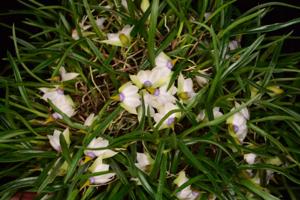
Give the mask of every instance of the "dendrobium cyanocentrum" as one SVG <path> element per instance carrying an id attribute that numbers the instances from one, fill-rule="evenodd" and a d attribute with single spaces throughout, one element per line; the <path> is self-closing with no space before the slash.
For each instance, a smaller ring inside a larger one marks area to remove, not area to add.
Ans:
<path id="1" fill-rule="evenodd" d="M 229 124 L 228 128 L 230 135 L 239 141 L 239 143 L 243 143 L 243 142 L 247 135 L 248 130 L 247 125 L 247 120 L 249 120 L 249 112 L 247 108 L 245 107 L 238 112 L 234 114 L 230 117 L 227 119 L 226 123 Z M 239 108 L 240 106 L 240 104 L 236 102 L 235 103 L 235 108 L 231 109 Z"/>
<path id="2" fill-rule="evenodd" d="M 141 170 L 142 171 L 146 173 L 147 172 L 150 170 L 152 163 L 153 165 L 153 160 L 148 153 L 141 153 L 137 152 L 137 163 L 135 163 L 135 166 Z"/>
<path id="3" fill-rule="evenodd" d="M 70 133 L 68 128 L 67 128 L 62 132 L 58 130 L 54 130 L 54 131 L 53 135 L 47 135 L 48 138 L 51 146 L 58 152 L 61 152 L 60 137 L 61 134 L 63 134 L 65 140 L 68 146 L 69 146 L 71 141 L 70 140 Z"/>
<path id="4" fill-rule="evenodd" d="M 39 88 L 44 94 L 43 93 L 42 99 L 46 101 L 50 100 L 58 109 L 69 117 L 71 117 L 75 115 L 74 103 L 70 96 L 68 95 L 64 95 L 64 91 L 60 88 L 56 87 L 58 88 Z M 62 117 L 59 113 L 55 113 L 51 116 L 56 119 L 62 119 Z"/>
<path id="5" fill-rule="evenodd" d="M 156 121 L 155 127 L 159 125 L 160 122 L 166 115 L 168 113 L 171 111 L 179 109 L 177 105 L 171 103 L 167 103 L 165 106 L 158 110 L 158 113 L 155 113 L 153 117 L 154 117 L 155 123 Z M 172 128 L 174 125 L 175 121 L 181 117 L 181 113 L 179 112 L 175 112 L 168 116 L 162 123 L 159 128 L 159 129 Z"/>
<path id="6" fill-rule="evenodd" d="M 155 93 L 155 89 L 165 84 L 169 84 L 168 83 L 171 77 L 171 73 L 169 73 L 169 69 L 165 68 L 156 68 L 156 67 L 151 70 L 142 70 L 137 73 L 137 75 L 130 75 L 130 78 L 131 80 L 139 89 L 144 88 L 148 90 L 151 94 L 154 94 Z"/>
<path id="7" fill-rule="evenodd" d="M 197 199 L 200 194 L 199 191 L 193 190 L 191 189 L 191 185 L 189 185 L 183 189 L 176 194 L 177 198 L 181 200 L 193 200 Z M 173 181 L 177 186 L 178 187 L 179 187 L 185 183 L 189 180 L 186 176 L 185 171 L 180 171 L 177 178 Z"/>
<path id="8" fill-rule="evenodd" d="M 155 108 L 159 110 L 160 109 L 166 105 L 166 104 L 170 103 L 175 104 L 177 99 L 176 98 L 174 95 L 176 94 L 177 90 L 177 89 L 173 84 L 168 90 L 168 84 L 165 84 L 159 88 L 155 89 L 155 91 L 153 95 L 152 96 L 152 100 L 151 105 Z"/>
<path id="9" fill-rule="evenodd" d="M 137 110 L 136 112 L 137 107 L 141 105 L 141 101 L 140 96 L 138 93 L 139 88 L 135 86 L 130 82 L 128 82 L 124 84 L 119 88 L 119 94 L 115 96 L 112 97 L 112 99 L 122 102 L 119 104 L 126 110 L 130 113 L 135 114 L 137 114 Z"/>
<path id="10" fill-rule="evenodd" d="M 114 173 L 106 173 L 102 175 L 94 176 L 90 177 L 88 183 L 84 185 L 102 185 L 106 184 L 114 179 L 114 178 L 116 174 Z M 91 166 L 88 170 L 93 173 L 104 172 L 102 173 L 110 171 L 109 170 L 109 166 L 108 164 L 104 164 L 102 158 L 100 157 L 98 157 Z"/>
<path id="11" fill-rule="evenodd" d="M 113 151 L 109 149 L 104 149 L 109 146 L 109 141 L 105 139 L 101 138 L 103 137 L 97 137 L 99 138 L 95 138 L 88 144 L 87 148 L 88 149 L 84 151 L 84 153 L 86 156 L 86 157 L 84 162 L 88 162 L 86 161 L 93 159 L 97 157 L 101 157 L 101 159 L 104 159 L 112 157 L 118 153 L 118 152 Z M 104 148 L 102 149 L 98 149 L 97 151 L 97 148 Z"/>
<path id="12" fill-rule="evenodd" d="M 124 47 L 128 47 L 131 43 L 131 38 L 130 34 L 134 26 L 126 25 L 122 30 L 117 33 L 108 33 L 107 36 L 108 39 L 107 40 L 103 40 L 100 42 L 116 46 Z"/>
<path id="13" fill-rule="evenodd" d="M 193 88 L 193 83 L 191 78 L 185 79 L 181 73 L 180 74 L 178 78 L 178 87 L 177 94 L 180 99 L 183 103 L 188 103 L 195 95 L 196 94 Z"/>

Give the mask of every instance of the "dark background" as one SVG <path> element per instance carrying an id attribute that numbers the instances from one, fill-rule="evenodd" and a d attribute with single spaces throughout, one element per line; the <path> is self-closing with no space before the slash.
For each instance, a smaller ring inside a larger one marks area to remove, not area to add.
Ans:
<path id="1" fill-rule="evenodd" d="M 296 9 L 277 6 L 266 16 L 263 19 L 263 24 L 271 24 L 277 22 L 284 22 L 296 18 L 300 17 L 300 10 L 296 10 Z M 0 53 L 0 58 L 6 57 L 7 50 L 12 51 L 13 47 L 12 41 L 9 37 L 12 35 L 10 30 L 0 25 L 0 40 L 1 44 Z M 15 26 L 29 30 L 22 22 L 26 16 L 19 14 L 9 16 L 0 15 L 0 23 L 10 24 L 15 23 Z M 270 0 L 239 0 L 234 4 L 241 10 L 241 14 L 242 13 L 251 8 L 257 5 L 264 3 L 270 2 Z M 3 1 L 0 9 L 0 13 L 5 13 L 11 10 L 18 10 L 25 9 L 27 8 L 16 0 Z M 300 40 L 294 40 L 285 40 L 283 51 L 287 53 L 292 52 L 300 52 Z M 286 34 L 293 30 L 293 36 L 300 36 L 300 24 L 297 24 L 284 29 L 282 29 L 268 34 L 271 35 L 281 35 Z M 276 0 L 279 2 L 289 3 L 290 4 L 300 6 L 300 0 Z M 54 4 L 59 0 L 39 0 L 39 2 L 46 4 Z"/>

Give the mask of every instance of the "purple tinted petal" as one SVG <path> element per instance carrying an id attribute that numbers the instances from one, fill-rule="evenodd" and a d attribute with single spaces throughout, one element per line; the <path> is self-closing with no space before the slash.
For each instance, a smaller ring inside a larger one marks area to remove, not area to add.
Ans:
<path id="1" fill-rule="evenodd" d="M 233 125 L 233 129 L 236 134 L 239 130 L 239 127 L 235 125 Z"/>
<path id="2" fill-rule="evenodd" d="M 57 93 L 63 95 L 64 93 L 64 92 L 61 88 L 57 88 L 59 89 L 56 89 Z"/>
<path id="3" fill-rule="evenodd" d="M 125 95 L 122 93 L 120 93 L 119 96 L 121 102 L 125 100 Z"/>
<path id="4" fill-rule="evenodd" d="M 167 63 L 167 67 L 168 69 L 172 69 L 173 67 L 173 65 L 171 61 L 168 61 Z"/>
<path id="5" fill-rule="evenodd" d="M 154 96 L 159 96 L 160 92 L 159 88 L 158 90 L 157 88 L 154 93 Z"/>
<path id="6" fill-rule="evenodd" d="M 88 152 L 85 154 L 91 158 L 95 158 L 97 156 L 92 152 Z"/>
<path id="7" fill-rule="evenodd" d="M 89 180 L 91 184 L 95 183 L 95 178 L 94 177 L 90 177 Z"/>
<path id="8" fill-rule="evenodd" d="M 148 80 L 143 83 L 145 87 L 151 87 L 152 86 L 152 82 Z"/>
<path id="9" fill-rule="evenodd" d="M 167 119 L 167 125 L 169 126 L 173 124 L 175 120 L 175 118 L 173 117 L 171 117 Z"/>

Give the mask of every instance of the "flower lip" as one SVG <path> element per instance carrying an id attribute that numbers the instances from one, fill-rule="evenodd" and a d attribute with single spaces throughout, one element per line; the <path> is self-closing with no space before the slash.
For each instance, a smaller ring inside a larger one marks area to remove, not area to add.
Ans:
<path id="1" fill-rule="evenodd" d="M 158 90 L 157 88 L 154 92 L 154 96 L 159 96 L 160 92 L 159 88 Z"/>
<path id="2" fill-rule="evenodd" d="M 119 96 L 121 102 L 125 100 L 125 95 L 122 93 L 120 93 Z"/>
<path id="3" fill-rule="evenodd" d="M 148 80 L 144 82 L 143 85 L 147 88 L 152 86 L 152 82 Z"/>
<path id="4" fill-rule="evenodd" d="M 237 125 L 233 125 L 233 129 L 236 134 L 239 130 L 239 127 Z"/>
<path id="5" fill-rule="evenodd" d="M 175 119 L 174 117 L 171 117 L 167 119 L 167 125 L 170 126 L 174 123 Z"/>
<path id="6" fill-rule="evenodd" d="M 65 94 L 64 93 L 64 92 L 61 88 L 57 88 L 59 89 L 56 89 L 57 93 L 61 95 Z"/>
<path id="7" fill-rule="evenodd" d="M 173 65 L 171 61 L 168 61 L 166 66 L 167 66 L 168 69 L 172 69 L 173 67 Z"/>
<path id="8" fill-rule="evenodd" d="M 95 183 L 95 178 L 94 177 L 90 177 L 89 180 L 91 184 Z"/>
<path id="9" fill-rule="evenodd" d="M 91 158 L 95 158 L 97 156 L 92 152 L 87 152 L 86 155 Z"/>

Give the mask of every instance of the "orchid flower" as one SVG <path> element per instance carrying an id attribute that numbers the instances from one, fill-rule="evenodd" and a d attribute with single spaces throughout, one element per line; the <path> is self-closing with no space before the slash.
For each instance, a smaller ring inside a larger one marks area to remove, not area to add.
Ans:
<path id="1" fill-rule="evenodd" d="M 103 17 L 99 17 L 101 18 L 97 18 L 96 21 L 97 26 L 101 29 L 104 29 L 104 23 L 106 19 Z"/>
<path id="2" fill-rule="evenodd" d="M 100 185 L 106 184 L 107 183 L 113 180 L 116 174 L 114 173 L 106 173 L 106 174 L 95 176 L 90 177 L 89 180 L 89 184 Z M 104 164 L 101 157 L 98 157 L 91 166 L 88 170 L 93 173 L 104 172 L 108 172 L 109 170 L 109 166 L 108 164 Z"/>
<path id="3" fill-rule="evenodd" d="M 185 103 L 186 103 L 194 97 L 196 93 L 195 92 L 193 88 L 193 83 L 191 78 L 185 79 L 184 78 L 181 72 L 178 78 L 178 87 L 177 94 L 181 101 Z"/>
<path id="4" fill-rule="evenodd" d="M 199 76 L 199 75 L 195 77 L 197 84 L 201 87 L 202 87 L 208 83 L 209 81 L 209 79 L 205 77 L 201 76 Z M 208 75 L 205 70 L 199 70 L 200 75 L 201 74 Z"/>
<path id="5" fill-rule="evenodd" d="M 223 114 L 220 110 L 220 108 L 219 107 L 215 107 L 214 109 L 213 107 L 213 113 L 214 119 L 215 119 L 222 116 Z M 203 110 L 198 114 L 197 118 L 196 118 L 198 122 L 199 122 L 206 119 L 207 121 L 207 118 L 204 110 Z"/>
<path id="6" fill-rule="evenodd" d="M 60 139 L 60 134 L 64 134 L 63 135 L 68 146 L 70 145 L 70 133 L 68 128 L 67 128 L 62 132 L 58 130 L 54 130 L 54 131 L 53 135 L 47 135 L 48 138 L 51 146 L 58 152 L 62 151 L 61 150 Z"/>
<path id="7" fill-rule="evenodd" d="M 159 112 L 154 114 L 154 116 L 153 116 L 156 123 L 155 125 L 156 127 L 165 116 L 168 113 L 173 110 L 178 109 L 178 106 L 175 105 L 171 103 L 167 103 L 165 106 L 160 109 L 159 108 Z M 167 119 L 165 119 L 159 128 L 160 129 L 169 128 L 174 126 L 175 120 L 180 118 L 181 115 L 180 112 L 176 112 L 169 115 Z"/>
<path id="8" fill-rule="evenodd" d="M 227 119 L 226 123 L 229 124 L 229 133 L 241 143 L 243 142 L 243 141 L 246 137 L 248 130 L 247 125 L 247 121 L 249 118 L 249 112 L 247 108 L 243 108 L 243 109 L 233 115 Z M 239 105 L 236 101 L 235 104 L 235 108 L 236 108 L 240 107 L 240 103 Z"/>
<path id="9" fill-rule="evenodd" d="M 256 160 L 257 155 L 253 153 L 246 153 L 248 154 L 244 154 L 244 159 L 247 163 L 251 165 L 255 163 L 255 158 Z"/>
<path id="10" fill-rule="evenodd" d="M 70 96 L 68 95 L 64 95 L 64 93 L 62 89 L 58 88 L 39 88 L 44 94 L 42 97 L 43 100 L 48 101 L 48 98 L 58 109 L 69 117 L 71 117 L 75 115 L 74 103 Z M 62 116 L 58 113 L 54 113 L 53 116 L 55 118 L 60 118 L 61 120 Z"/>
<path id="11" fill-rule="evenodd" d="M 95 158 L 96 157 L 101 157 L 101 159 L 104 159 L 112 157 L 118 153 L 109 149 L 93 150 L 92 149 L 100 148 L 104 148 L 108 147 L 109 143 L 109 141 L 105 139 L 101 138 L 103 137 L 97 137 L 99 138 L 94 138 L 88 145 L 87 147 L 88 149 L 84 151 L 84 154 L 91 159 Z"/>
<path id="12" fill-rule="evenodd" d="M 156 108 L 157 109 L 159 109 L 163 107 L 168 103 L 176 103 L 177 98 L 173 95 L 175 95 L 177 91 L 177 89 L 173 84 L 168 90 L 168 85 L 164 85 L 159 88 L 156 89 L 153 95 L 152 102 L 152 106 Z"/>
<path id="13" fill-rule="evenodd" d="M 137 75 L 130 75 L 130 78 L 135 85 L 139 88 L 145 88 L 149 90 L 149 92 L 154 93 L 156 88 L 168 83 L 171 77 L 171 73 L 167 72 L 170 71 L 166 68 L 154 68 L 151 70 L 142 70 L 137 73 Z"/>
<path id="14" fill-rule="evenodd" d="M 77 73 L 71 72 L 67 73 L 64 67 L 60 67 L 59 72 L 60 72 L 61 80 L 62 82 L 71 80 L 76 78 L 79 74 Z"/>
<path id="15" fill-rule="evenodd" d="M 138 93 L 139 88 L 135 86 L 130 82 L 128 82 L 124 84 L 119 88 L 119 94 L 113 97 L 112 98 L 112 99 L 117 100 L 121 102 L 120 105 L 126 110 L 130 113 L 135 114 L 137 114 L 136 108 L 141 105 L 140 95 Z"/>
<path id="16" fill-rule="evenodd" d="M 153 160 L 150 156 L 149 154 L 145 153 L 138 153 L 137 151 L 137 163 L 135 163 L 135 166 L 144 172 L 147 172 L 150 168 L 153 162 Z"/>
<path id="17" fill-rule="evenodd" d="M 190 185 L 189 185 L 176 194 L 177 198 L 181 200 L 193 200 L 197 199 L 200 194 L 199 191 L 192 190 Z M 177 187 L 179 187 L 188 181 L 188 178 L 186 176 L 185 171 L 180 171 L 177 178 L 174 181 L 175 185 L 176 183 Z"/>
<path id="18" fill-rule="evenodd" d="M 126 25 L 122 30 L 117 33 L 108 33 L 107 35 L 108 39 L 106 40 L 101 41 L 101 42 L 112 45 L 124 47 L 128 47 L 129 46 L 131 42 L 131 38 L 130 34 L 134 26 Z"/>

